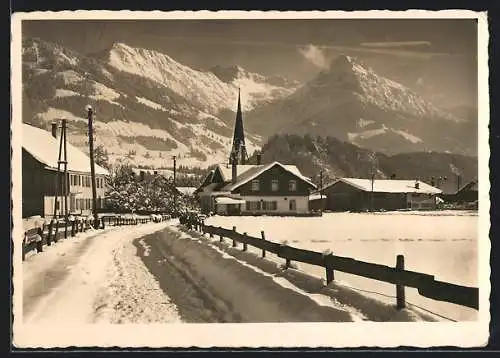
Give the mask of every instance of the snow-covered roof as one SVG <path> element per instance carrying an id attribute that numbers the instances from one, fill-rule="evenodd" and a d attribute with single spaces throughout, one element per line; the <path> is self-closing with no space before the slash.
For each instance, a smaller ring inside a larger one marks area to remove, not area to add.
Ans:
<path id="1" fill-rule="evenodd" d="M 138 175 L 142 172 L 152 175 L 156 172 L 158 174 L 160 174 L 167 177 L 169 176 L 173 176 L 173 171 L 168 169 L 147 169 L 135 168 L 135 167 L 131 170 L 137 175 Z"/>
<path id="2" fill-rule="evenodd" d="M 222 176 L 223 181 L 226 182 L 231 181 L 232 175 L 232 168 L 230 164 L 220 164 L 219 163 L 218 168 Z M 248 171 L 251 170 L 262 167 L 262 165 L 247 165 L 239 164 L 241 165 L 237 165 L 237 174 L 238 176 L 242 175 Z"/>
<path id="3" fill-rule="evenodd" d="M 281 167 L 285 170 L 289 172 L 300 179 L 309 184 L 313 187 L 316 188 L 315 184 L 311 182 L 310 178 L 303 176 L 295 165 L 284 165 L 276 161 L 266 165 L 255 165 L 250 168 L 246 169 L 241 175 L 238 171 L 237 179 L 235 184 L 231 183 L 225 186 L 222 190 L 227 191 L 232 191 L 244 184 L 257 177 L 269 169 L 277 165 Z"/>
<path id="4" fill-rule="evenodd" d="M 309 201 L 316 200 L 325 199 L 326 197 L 325 195 L 317 194 L 313 194 L 309 195 Z"/>
<path id="5" fill-rule="evenodd" d="M 57 169 L 59 153 L 59 139 L 53 137 L 51 133 L 42 129 L 23 123 L 22 147 L 37 160 L 51 169 Z M 67 170 L 69 171 L 85 173 L 90 173 L 90 159 L 86 154 L 68 142 L 67 145 Z M 95 173 L 98 174 L 105 175 L 109 174 L 108 170 L 96 164 L 95 165 Z"/>
<path id="6" fill-rule="evenodd" d="M 373 192 L 392 193 L 411 193 L 434 194 L 441 194 L 441 190 L 426 183 L 418 180 L 418 188 L 416 188 L 416 180 L 399 180 L 377 179 L 373 180 Z M 333 185 L 340 181 L 364 191 L 372 191 L 372 183 L 371 179 L 349 178 L 341 178 L 336 182 L 331 185 Z"/>
<path id="7" fill-rule="evenodd" d="M 181 194 L 186 195 L 193 195 L 197 188 L 195 187 L 176 187 L 176 188 Z"/>
<path id="8" fill-rule="evenodd" d="M 229 198 L 230 197 L 217 197 L 215 200 L 216 204 L 244 204 L 245 202 L 245 200 Z"/>

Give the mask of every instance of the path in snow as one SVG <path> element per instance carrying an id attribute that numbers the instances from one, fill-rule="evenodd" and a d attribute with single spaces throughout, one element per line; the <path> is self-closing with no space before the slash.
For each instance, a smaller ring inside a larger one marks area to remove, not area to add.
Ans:
<path id="1" fill-rule="evenodd" d="M 310 297 L 300 293 L 295 289 L 277 284 L 273 278 L 265 275 L 225 255 L 204 240 L 197 240 L 182 234 L 176 229 L 172 227 L 145 237 L 134 242 L 139 250 L 144 250 L 144 243 L 149 247 L 148 255 L 140 254 L 145 264 L 158 280 L 162 288 L 177 306 L 182 321 L 192 323 L 233 322 L 249 323 L 254 322 L 316 322 L 353 321 L 352 315 L 346 310 L 333 304 L 320 305 Z"/>
<path id="2" fill-rule="evenodd" d="M 138 238 L 164 228 L 168 224 L 164 222 L 130 227 L 109 228 L 100 233 L 88 233 L 59 242 L 39 254 L 30 256 L 23 264 L 23 323 L 80 324 L 98 322 L 156 322 L 161 323 L 178 321 L 179 317 L 175 307 L 161 290 L 154 278 L 146 269 L 136 254 L 132 241 Z"/>

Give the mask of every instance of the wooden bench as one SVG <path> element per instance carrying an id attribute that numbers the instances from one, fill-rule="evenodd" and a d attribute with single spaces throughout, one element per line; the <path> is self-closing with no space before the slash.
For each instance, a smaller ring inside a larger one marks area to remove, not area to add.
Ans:
<path id="1" fill-rule="evenodd" d="M 23 240 L 22 253 L 22 258 L 24 262 L 26 253 L 36 248 L 37 252 L 38 253 L 43 251 L 43 227 L 36 227 L 25 231 Z"/>

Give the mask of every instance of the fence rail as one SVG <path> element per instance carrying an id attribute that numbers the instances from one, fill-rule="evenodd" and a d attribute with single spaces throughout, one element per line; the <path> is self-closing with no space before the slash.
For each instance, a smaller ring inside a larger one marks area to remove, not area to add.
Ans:
<path id="1" fill-rule="evenodd" d="M 206 225 L 201 221 L 192 219 L 183 221 L 184 225 L 210 235 L 210 237 L 219 236 L 221 242 L 225 238 L 231 239 L 235 248 L 237 242 L 243 243 L 243 250 L 247 251 L 247 245 L 262 249 L 262 257 L 265 257 L 266 252 L 270 252 L 286 260 L 285 267 L 289 268 L 292 261 L 300 262 L 325 268 L 327 284 L 334 281 L 334 272 L 338 271 L 388 283 L 396 285 L 397 309 L 405 308 L 405 287 L 416 288 L 421 296 L 464 306 L 479 310 L 479 289 L 475 287 L 460 286 L 452 283 L 437 281 L 433 275 L 411 271 L 404 269 L 404 255 L 398 255 L 396 259 L 396 265 L 393 267 L 356 260 L 348 257 L 337 256 L 331 253 L 321 253 L 297 248 L 283 244 L 273 242 L 265 239 L 265 233 L 261 231 L 261 238 L 249 236 L 245 233 L 238 233 L 235 227 L 231 230 L 225 228 Z"/>
<path id="2" fill-rule="evenodd" d="M 27 253 L 35 249 L 37 253 L 43 252 L 44 246 L 50 246 L 61 239 L 76 236 L 77 233 L 85 232 L 92 228 L 93 218 L 89 217 L 77 217 L 72 220 L 54 219 L 40 226 L 25 231 L 22 244 L 22 260 L 24 261 Z M 98 225 L 93 229 L 103 229 L 108 226 L 118 226 L 143 224 L 151 222 L 160 222 L 169 219 L 167 215 L 158 215 L 143 217 L 127 217 L 119 215 L 106 215 L 99 218 Z"/>

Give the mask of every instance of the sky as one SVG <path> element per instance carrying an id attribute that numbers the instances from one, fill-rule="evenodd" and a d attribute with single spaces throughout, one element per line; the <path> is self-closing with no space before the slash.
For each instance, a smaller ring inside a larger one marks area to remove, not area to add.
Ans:
<path id="1" fill-rule="evenodd" d="M 57 21 L 53 20 L 23 21 L 23 36 L 37 37 L 62 44 L 84 54 L 99 52 L 111 47 L 114 42 L 123 42 L 131 46 L 147 48 L 166 53 L 180 62 L 201 70 L 206 70 L 215 65 L 241 65 L 249 70 L 269 75 L 279 75 L 302 81 L 312 78 L 318 71 L 328 67 L 331 59 L 340 53 L 345 53 L 360 56 L 384 75 L 419 86 L 430 81 L 437 81 L 430 87 L 443 86 L 443 75 L 450 90 L 454 92 L 455 102 L 460 102 L 478 92 L 474 84 L 477 74 L 477 25 L 476 20 L 370 19 L 241 20 L 213 20 L 78 20 Z"/>

